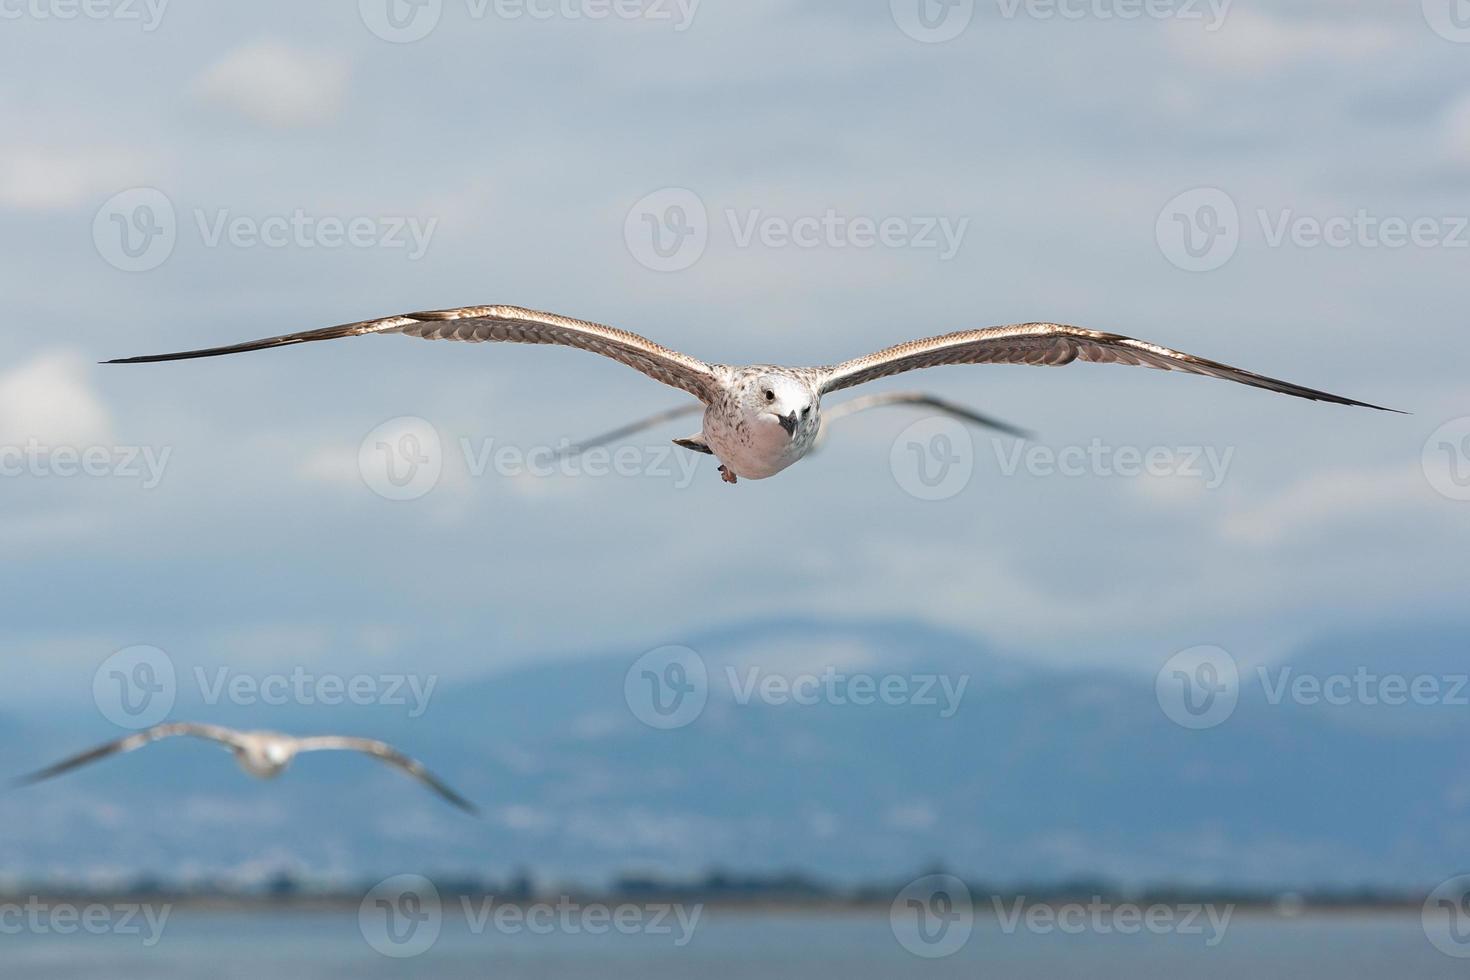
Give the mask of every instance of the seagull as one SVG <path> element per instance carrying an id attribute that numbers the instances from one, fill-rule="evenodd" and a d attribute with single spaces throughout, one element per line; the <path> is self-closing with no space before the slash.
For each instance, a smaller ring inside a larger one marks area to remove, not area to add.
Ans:
<path id="1" fill-rule="evenodd" d="M 942 414 L 951 416 L 1022 439 L 1030 438 L 1031 434 L 1010 424 L 974 411 L 958 404 L 924 392 L 886 392 L 853 398 L 827 409 L 821 417 L 821 425 L 809 455 L 813 454 L 825 444 L 832 423 L 844 417 L 880 407 L 911 405 L 931 408 Z M 702 404 L 692 403 L 659 412 L 569 447 L 562 455 L 575 456 L 673 420 L 703 412 Z M 673 441 L 681 446 L 707 452 L 697 436 Z"/>
<path id="2" fill-rule="evenodd" d="M 1290 383 L 1125 336 L 1056 323 L 1036 322 L 962 331 L 904 343 L 834 365 L 817 367 L 733 366 L 706 362 L 620 329 L 555 314 L 511 306 L 472 306 L 383 317 L 209 349 L 118 359 L 104 363 L 141 363 L 210 357 L 369 334 L 403 334 L 424 339 L 561 345 L 601 354 L 692 395 L 705 406 L 702 433 L 679 444 L 717 456 L 724 482 L 772 478 L 811 451 L 821 427 L 821 398 L 827 394 L 900 373 L 940 365 L 997 363 L 1061 366 L 1078 360 L 1139 366 L 1210 376 L 1305 399 L 1390 411 L 1394 410 Z"/>
<path id="3" fill-rule="evenodd" d="M 214 725 L 181 722 L 161 724 L 98 746 L 16 780 L 16 785 L 31 785 L 115 754 L 129 752 L 166 738 L 185 736 L 207 739 L 221 744 L 231 751 L 242 769 L 251 775 L 263 779 L 271 779 L 282 773 L 299 753 L 328 750 L 344 750 L 366 753 L 414 777 L 452 804 L 472 814 L 478 814 L 478 809 L 426 770 L 422 764 L 381 741 L 343 736 L 296 737 L 268 731 L 245 732 Z"/>

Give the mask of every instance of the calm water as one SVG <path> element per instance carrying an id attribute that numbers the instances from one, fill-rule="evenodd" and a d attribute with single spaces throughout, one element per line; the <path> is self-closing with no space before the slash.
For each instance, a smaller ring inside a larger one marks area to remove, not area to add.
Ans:
<path id="1" fill-rule="evenodd" d="M 443 980 L 466 978 L 594 978 L 731 980 L 833 976 L 852 978 L 1055 978 L 1076 976 L 1099 980 L 1149 978 L 1326 980 L 1463 978 L 1470 974 L 1470 961 L 1447 958 L 1427 942 L 1416 914 L 1313 916 L 1291 920 L 1238 912 L 1215 947 L 1206 947 L 1207 935 L 1117 935 L 1005 932 L 993 917 L 977 921 L 966 943 L 948 959 L 923 959 L 900 946 L 885 915 L 762 915 L 707 909 L 684 947 L 675 947 L 675 936 L 627 935 L 508 934 L 492 925 L 477 934 L 463 917 L 446 916 L 440 936 L 428 951 L 408 959 L 387 958 L 370 947 L 354 913 L 245 914 L 174 910 L 156 944 L 145 949 L 143 936 L 16 934 L 13 920 L 0 921 L 0 976 L 32 980 L 209 978 L 213 980 L 316 980 L 431 976 Z"/>

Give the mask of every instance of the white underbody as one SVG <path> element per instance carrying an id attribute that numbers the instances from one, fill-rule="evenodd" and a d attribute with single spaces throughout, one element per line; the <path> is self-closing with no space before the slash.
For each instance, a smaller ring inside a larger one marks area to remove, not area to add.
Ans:
<path id="1" fill-rule="evenodd" d="M 705 442 L 720 461 L 738 477 L 753 480 L 769 478 L 780 472 L 802 457 L 811 444 L 794 441 L 773 415 L 762 415 L 742 429 L 726 424 L 711 411 L 706 411 L 703 433 Z"/>

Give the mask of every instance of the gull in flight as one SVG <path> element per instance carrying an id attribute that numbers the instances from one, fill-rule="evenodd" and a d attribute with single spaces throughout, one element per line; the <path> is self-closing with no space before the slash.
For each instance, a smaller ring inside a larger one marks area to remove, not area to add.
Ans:
<path id="1" fill-rule="evenodd" d="M 942 365 L 996 363 L 1061 366 L 1078 360 L 1139 366 L 1209 376 L 1306 399 L 1392 411 L 1382 407 L 1290 383 L 1125 336 L 1054 323 L 1037 322 L 964 331 L 908 342 L 834 365 L 817 367 L 736 366 L 708 363 L 623 330 L 550 313 L 509 306 L 474 306 L 390 316 L 209 349 L 120 359 L 106 363 L 139 363 L 207 357 L 369 334 L 399 333 L 423 339 L 560 345 L 582 349 L 619 361 L 658 381 L 693 394 L 705 407 L 702 433 L 680 444 L 717 456 L 725 482 L 772 477 L 810 452 L 821 428 L 821 398 L 827 394 L 899 373 Z"/>
<path id="2" fill-rule="evenodd" d="M 910 405 L 931 408 L 938 412 L 1022 439 L 1030 438 L 1031 434 L 1010 424 L 933 395 L 921 392 L 886 392 L 853 398 L 824 410 L 821 416 L 818 434 L 808 455 L 812 455 L 824 445 L 832 423 L 840 419 L 875 408 Z M 573 445 L 563 455 L 574 456 L 677 419 L 701 413 L 704 409 L 703 404 L 693 403 L 665 410 Z M 709 450 L 697 436 L 674 441 L 679 445 L 708 454 Z"/>
<path id="3" fill-rule="evenodd" d="M 251 775 L 263 779 L 274 778 L 283 772 L 299 753 L 329 750 L 346 750 L 368 754 L 414 777 L 452 804 L 470 813 L 478 814 L 477 808 L 434 776 L 420 763 L 381 741 L 343 736 L 294 737 L 273 732 L 244 732 L 220 726 L 194 723 L 164 723 L 98 746 L 15 781 L 22 786 L 45 780 L 112 755 L 129 752 L 166 738 L 185 736 L 207 739 L 219 743 L 232 752 L 241 768 Z"/>

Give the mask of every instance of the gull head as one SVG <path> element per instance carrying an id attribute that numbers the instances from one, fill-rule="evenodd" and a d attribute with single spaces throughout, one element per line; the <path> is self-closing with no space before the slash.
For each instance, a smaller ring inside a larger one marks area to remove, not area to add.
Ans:
<path id="1" fill-rule="evenodd" d="M 251 775 L 261 778 L 271 778 L 277 776 L 290 764 L 296 753 L 296 742 L 288 737 L 266 732 L 243 734 L 235 751 L 236 758 L 242 768 Z"/>
<path id="2" fill-rule="evenodd" d="M 808 446 L 819 425 L 819 396 L 810 384 L 799 378 L 775 369 L 758 369 L 751 372 L 743 381 L 738 392 L 740 411 L 760 442 L 780 446 L 795 444 Z"/>

